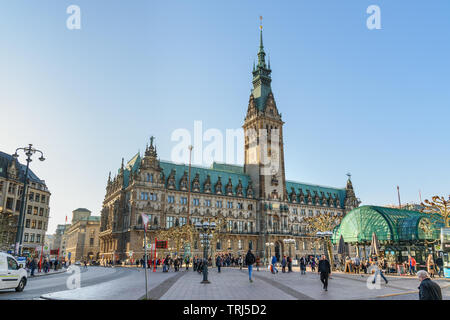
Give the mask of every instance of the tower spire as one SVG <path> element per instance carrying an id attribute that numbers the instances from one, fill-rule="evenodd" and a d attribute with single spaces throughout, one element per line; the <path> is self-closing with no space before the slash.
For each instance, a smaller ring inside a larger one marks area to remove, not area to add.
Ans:
<path id="1" fill-rule="evenodd" d="M 265 60 L 265 55 L 263 43 L 263 34 L 262 29 L 263 31 L 262 22 L 262 16 L 260 16 L 260 44 L 258 54 L 258 67 L 266 67 Z"/>

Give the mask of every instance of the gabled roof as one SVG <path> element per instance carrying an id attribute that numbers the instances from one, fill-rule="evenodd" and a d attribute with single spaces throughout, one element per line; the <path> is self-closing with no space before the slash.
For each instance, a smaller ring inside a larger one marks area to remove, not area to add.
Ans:
<path id="1" fill-rule="evenodd" d="M 307 193 L 306 190 L 310 191 L 312 197 L 315 197 L 314 191 L 318 192 L 318 196 L 321 197 L 321 192 L 323 192 L 328 199 L 328 192 L 335 198 L 338 194 L 340 201 L 341 208 L 342 206 L 343 208 L 346 195 L 346 188 L 336 188 L 318 185 L 304 183 L 302 182 L 297 182 L 286 180 L 286 188 L 289 195 L 291 192 L 291 188 L 293 188 L 298 196 L 300 188 L 306 197 Z"/>
<path id="2" fill-rule="evenodd" d="M 20 181 L 23 181 L 26 169 L 26 165 L 21 164 L 18 160 L 14 158 L 10 155 L 6 153 L 0 151 L 0 176 L 7 178 L 7 173 L 8 165 L 12 162 L 10 161 L 15 161 L 16 163 L 16 167 L 18 168 L 19 172 L 19 177 Z M 45 181 L 42 180 L 37 177 L 31 169 L 29 169 L 28 174 L 28 178 L 30 181 L 45 185 Z"/>
<path id="3" fill-rule="evenodd" d="M 233 194 L 235 194 L 235 189 L 241 179 L 244 197 L 246 195 L 246 191 L 248 184 L 251 180 L 249 175 L 242 173 L 238 173 L 231 171 L 223 170 L 221 166 L 216 165 L 215 168 L 209 168 L 197 166 L 191 166 L 191 181 L 195 180 L 195 175 L 199 174 L 200 192 L 204 192 L 204 182 L 206 181 L 208 174 L 210 177 L 211 187 L 212 193 L 215 193 L 215 186 L 220 177 L 222 185 L 222 194 L 226 194 L 226 186 L 231 178 L 233 189 Z M 176 170 L 175 176 L 176 188 L 179 189 L 179 183 L 184 173 L 189 171 L 189 166 L 182 164 L 177 164 L 165 161 L 161 161 L 160 164 L 163 169 L 166 180 L 172 170 Z"/>
<path id="4" fill-rule="evenodd" d="M 222 164 L 214 162 L 211 168 L 196 166 L 191 166 L 191 182 L 193 181 L 198 173 L 199 176 L 200 192 L 204 193 L 204 184 L 208 175 L 210 176 L 211 188 L 211 193 L 215 195 L 215 186 L 220 176 L 222 187 L 222 194 L 226 194 L 226 186 L 230 178 L 233 186 L 233 194 L 235 195 L 236 188 L 240 179 L 242 184 L 244 197 L 246 195 L 246 190 L 248 185 L 251 180 L 249 176 L 243 173 L 243 167 L 234 165 Z M 178 164 L 167 161 L 160 161 L 160 165 L 163 171 L 165 178 L 165 187 L 167 187 L 167 179 L 173 170 L 175 170 L 175 181 L 176 189 L 180 190 L 180 181 L 185 172 L 188 174 L 189 170 L 189 166 L 184 164 Z M 129 183 L 130 172 L 136 172 L 139 168 L 142 160 L 139 154 L 137 154 L 126 164 L 124 171 L 124 187 L 126 188 Z"/>

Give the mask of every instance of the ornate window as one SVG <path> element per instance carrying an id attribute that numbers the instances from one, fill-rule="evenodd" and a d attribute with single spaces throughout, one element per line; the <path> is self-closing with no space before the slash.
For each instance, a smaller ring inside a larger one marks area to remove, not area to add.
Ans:
<path id="1" fill-rule="evenodd" d="M 232 186 L 231 178 L 230 177 L 226 186 L 226 194 L 229 195 L 233 195 Z"/>
<path id="2" fill-rule="evenodd" d="M 180 189 L 182 190 L 186 190 L 188 189 L 187 172 L 185 171 L 181 179 L 180 180 Z"/>
<path id="3" fill-rule="evenodd" d="M 200 190 L 199 173 L 196 173 L 195 177 L 193 181 L 192 188 L 194 192 L 199 192 Z"/>
<path id="4" fill-rule="evenodd" d="M 207 193 L 211 193 L 211 186 L 210 175 L 207 175 L 206 182 L 205 180 L 204 187 L 204 192 Z"/>
<path id="5" fill-rule="evenodd" d="M 236 195 L 242 197 L 243 197 L 243 188 L 241 180 L 239 178 L 238 186 L 237 184 L 236 191 Z"/>
<path id="6" fill-rule="evenodd" d="M 215 186 L 215 193 L 218 194 L 222 194 L 222 185 L 221 178 L 219 175 L 218 180 Z"/>
<path id="7" fill-rule="evenodd" d="M 173 168 L 168 178 L 167 186 L 168 184 L 168 189 L 174 189 L 176 188 L 175 181 L 175 171 Z"/>
<path id="8" fill-rule="evenodd" d="M 248 198 L 253 198 L 253 195 L 252 182 L 250 181 L 247 187 L 246 193 Z"/>

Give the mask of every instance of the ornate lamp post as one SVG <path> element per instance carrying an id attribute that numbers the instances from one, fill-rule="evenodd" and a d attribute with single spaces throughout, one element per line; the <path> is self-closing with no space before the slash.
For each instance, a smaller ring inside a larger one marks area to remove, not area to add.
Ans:
<path id="1" fill-rule="evenodd" d="M 330 246 L 329 248 L 329 237 L 330 239 L 333 234 L 331 231 L 320 232 L 320 231 L 315 234 L 322 239 L 323 239 L 324 243 L 324 253 L 326 257 L 328 257 L 330 264 L 333 268 L 333 263 L 332 250 Z"/>
<path id="2" fill-rule="evenodd" d="M 27 147 L 21 148 L 17 148 L 15 152 L 12 156 L 16 159 L 20 156 L 16 153 L 20 150 L 24 151 L 25 155 L 27 156 L 26 160 L 27 164 L 25 173 L 24 178 L 24 186 L 21 199 L 20 214 L 19 212 L 18 226 L 16 236 L 16 240 L 15 255 L 21 255 L 22 251 L 22 245 L 23 233 L 24 227 L 23 227 L 25 215 L 25 197 L 27 193 L 28 175 L 30 162 L 32 161 L 31 156 L 37 152 L 38 152 L 42 155 L 39 158 L 40 162 L 45 160 L 42 151 L 32 148 L 32 143 Z"/>
<path id="3" fill-rule="evenodd" d="M 283 239 L 283 242 L 288 245 L 289 249 L 289 255 L 292 259 L 291 249 L 291 245 L 295 243 L 295 239 Z"/>
<path id="4" fill-rule="evenodd" d="M 266 247 L 270 248 L 269 249 L 269 258 L 267 259 L 270 265 L 270 261 L 271 261 L 270 259 L 272 258 L 271 253 L 271 247 L 275 245 L 274 244 L 273 242 L 267 242 L 265 243 Z"/>
<path id="5" fill-rule="evenodd" d="M 213 236 L 212 232 L 215 230 L 216 226 L 215 222 L 210 223 L 206 221 L 202 223 L 198 221 L 195 225 L 196 228 L 199 233 L 200 240 L 203 245 L 204 252 L 203 271 L 203 279 L 201 283 L 211 283 L 208 279 L 208 258 L 207 260 L 208 249 L 210 242 L 213 237 Z"/>

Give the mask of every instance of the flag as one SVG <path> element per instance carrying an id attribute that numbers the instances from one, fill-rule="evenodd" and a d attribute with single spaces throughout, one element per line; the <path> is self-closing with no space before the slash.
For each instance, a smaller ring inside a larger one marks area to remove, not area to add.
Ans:
<path id="1" fill-rule="evenodd" d="M 147 214 L 142 213 L 141 216 L 142 216 L 142 220 L 144 225 L 145 230 L 147 230 L 147 226 L 149 222 L 149 218 Z"/>

